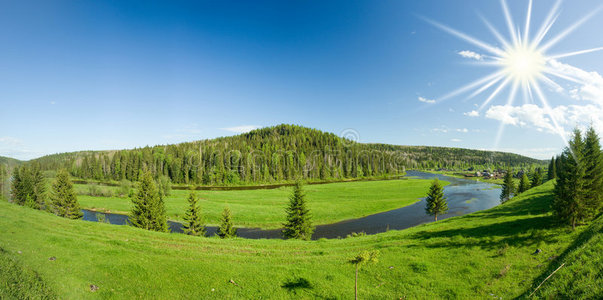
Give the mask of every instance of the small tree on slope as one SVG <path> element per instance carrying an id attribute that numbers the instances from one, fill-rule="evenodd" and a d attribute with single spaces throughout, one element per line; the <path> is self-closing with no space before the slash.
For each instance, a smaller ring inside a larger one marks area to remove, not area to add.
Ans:
<path id="1" fill-rule="evenodd" d="M 518 194 L 522 193 L 526 191 L 530 188 L 530 182 L 528 177 L 526 173 L 524 172 L 521 177 L 520 180 L 519 185 L 517 190 Z"/>
<path id="2" fill-rule="evenodd" d="M 358 272 L 361 267 L 365 264 L 370 263 L 374 263 L 378 262 L 379 251 L 363 251 L 354 257 L 348 260 L 348 264 L 349 263 L 355 266 L 355 299 L 358 299 Z"/>
<path id="3" fill-rule="evenodd" d="M 236 237 L 236 228 L 234 228 L 231 211 L 228 207 L 226 207 L 223 212 L 220 226 L 218 229 L 217 234 L 222 238 L 229 238 Z"/>
<path id="4" fill-rule="evenodd" d="M 311 239 L 312 234 L 314 230 L 311 223 L 311 217 L 309 209 L 306 206 L 305 195 L 303 191 L 301 182 L 298 181 L 295 185 L 291 196 L 289 205 L 286 211 L 287 215 L 287 219 L 282 233 L 284 238 L 289 239 L 300 239 L 307 240 Z"/>
<path id="5" fill-rule="evenodd" d="M 190 192 L 188 199 L 189 206 L 184 217 L 185 223 L 183 226 L 184 233 L 195 236 L 204 236 L 206 232 L 205 226 L 203 224 L 200 208 L 197 203 L 198 203 L 198 199 L 194 192 Z"/>
<path id="6" fill-rule="evenodd" d="M 443 189 L 438 179 L 436 177 L 431 185 L 426 198 L 426 214 L 434 216 L 434 220 L 437 221 L 437 216 L 443 214 L 448 211 L 447 200 L 444 196 Z"/>
<path id="7" fill-rule="evenodd" d="M 150 172 L 146 172 L 142 176 L 138 191 L 133 195 L 132 200 L 133 206 L 129 216 L 129 220 L 132 225 L 136 227 L 154 231 L 167 232 L 168 230 L 164 203 L 158 192 L 155 182 Z"/>
<path id="8" fill-rule="evenodd" d="M 511 197 L 515 192 L 515 186 L 513 180 L 512 174 L 510 169 L 507 169 L 507 171 L 504 177 L 503 184 L 500 197 L 501 203 L 504 203 L 510 199 Z"/>
<path id="9" fill-rule="evenodd" d="M 51 200 L 54 212 L 58 215 L 64 217 L 74 219 L 79 219 L 83 217 L 83 213 L 81 211 L 73 185 L 66 170 L 58 170 L 55 181 L 52 186 Z"/>

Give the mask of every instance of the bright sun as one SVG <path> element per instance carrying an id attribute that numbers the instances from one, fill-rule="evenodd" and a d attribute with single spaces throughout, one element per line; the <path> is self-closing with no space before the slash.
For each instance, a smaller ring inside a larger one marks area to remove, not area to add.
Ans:
<path id="1" fill-rule="evenodd" d="M 535 79 L 540 76 L 544 69 L 546 61 L 543 55 L 539 51 L 520 46 L 507 51 L 501 58 L 501 63 L 504 68 L 505 72 L 516 80 L 519 80 L 524 82 L 528 82 Z"/>
<path id="2" fill-rule="evenodd" d="M 466 99 L 470 99 L 479 95 L 488 90 L 493 89 L 489 96 L 480 105 L 478 111 L 484 109 L 505 87 L 510 87 L 506 105 L 510 106 L 514 103 L 518 90 L 523 91 L 524 103 L 534 103 L 537 98 L 547 112 L 555 129 L 563 140 L 567 144 L 563 129 L 559 125 L 541 88 L 541 84 L 545 84 L 553 90 L 564 90 L 552 78 L 557 78 L 580 83 L 579 79 L 550 67 L 550 63 L 557 59 L 597 51 L 602 51 L 603 47 L 589 49 L 553 55 L 547 55 L 549 49 L 597 13 L 603 6 L 592 11 L 587 15 L 555 36 L 545 41 L 547 34 L 559 15 L 558 11 L 560 6 L 561 0 L 555 2 L 541 26 L 535 31 L 531 32 L 532 0 L 528 1 L 526 17 L 523 30 L 514 23 L 505 0 L 500 0 L 509 33 L 509 38 L 505 38 L 488 20 L 482 17 L 486 26 L 498 41 L 499 45 L 495 45 L 487 43 L 432 20 L 425 19 L 435 26 L 468 42 L 488 52 L 488 54 L 473 53 L 472 58 L 477 60 L 476 64 L 496 67 L 496 71 L 454 91 L 438 99 L 440 101 L 469 91 L 474 90 Z M 505 125 L 502 121 L 496 137 L 495 148 L 497 147 Z"/>

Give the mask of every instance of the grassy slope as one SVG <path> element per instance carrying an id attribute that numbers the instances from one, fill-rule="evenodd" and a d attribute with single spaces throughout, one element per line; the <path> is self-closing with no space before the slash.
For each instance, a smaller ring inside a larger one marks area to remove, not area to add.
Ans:
<path id="1" fill-rule="evenodd" d="M 516 297 L 529 291 L 560 262 L 553 257 L 563 254 L 585 227 L 572 231 L 567 228 L 552 227 L 553 219 L 547 211 L 551 200 L 552 183 L 547 183 L 501 206 L 485 211 L 432 223 L 401 231 L 392 231 L 376 235 L 340 240 L 298 241 L 197 238 L 183 235 L 154 233 L 128 227 L 62 219 L 46 213 L 0 202 L 0 246 L 13 257 L 17 257 L 24 268 L 37 272 L 50 288 L 62 298 L 105 297 L 133 298 L 138 297 L 167 298 L 349 298 L 353 297 L 353 268 L 345 263 L 347 258 L 361 250 L 379 249 L 381 254 L 379 263 L 365 267 L 360 274 L 359 292 L 362 298 L 439 298 L 458 297 L 467 298 Z M 89 284 L 96 284 L 101 288 L 92 294 Z M 537 247 L 544 251 L 540 254 L 532 254 Z M 0 280 L 7 275 L 0 268 Z M 593 284 L 601 284 L 600 275 Z M 50 256 L 55 256 L 57 261 L 48 261 Z M 232 278 L 239 286 L 228 283 Z"/>
<path id="2" fill-rule="evenodd" d="M 314 224 L 326 224 L 348 219 L 361 217 L 406 206 L 415 203 L 425 196 L 431 181 L 418 179 L 397 180 L 371 181 L 326 184 L 318 185 L 306 185 L 304 188 L 307 194 L 308 203 L 313 215 Z M 285 216 L 285 210 L 292 187 L 281 187 L 283 188 L 237 191 L 197 191 L 205 219 L 208 224 L 218 224 L 224 206 L 229 206 L 233 213 L 236 225 L 246 227 L 279 228 L 284 220 Z M 94 197 L 81 195 L 78 199 L 82 207 L 127 214 L 130 209 L 131 202 L 128 198 L 108 197 Z M 171 195 L 165 200 L 168 218 L 174 220 L 182 220 L 183 216 L 188 204 L 186 199 L 190 191 L 173 190 Z M 86 190 L 85 186 L 77 185 L 77 189 L 81 191 Z"/>

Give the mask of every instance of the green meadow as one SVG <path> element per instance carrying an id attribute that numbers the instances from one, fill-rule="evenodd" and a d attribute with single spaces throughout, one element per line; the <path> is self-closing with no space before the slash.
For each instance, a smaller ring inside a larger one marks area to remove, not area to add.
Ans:
<path id="1" fill-rule="evenodd" d="M 70 299 L 93 298 L 144 298 L 167 299 L 177 298 L 276 299 L 351 299 L 354 295 L 354 268 L 346 262 L 353 255 L 364 250 L 380 250 L 379 262 L 362 267 L 359 277 L 359 295 L 361 299 L 392 299 L 477 298 L 482 299 L 526 297 L 550 274 L 562 264 L 563 268 L 551 277 L 532 297 L 559 298 L 600 298 L 603 294 L 601 233 L 603 221 L 601 217 L 589 224 L 579 226 L 576 230 L 556 225 L 549 208 L 552 200 L 552 182 L 548 182 L 492 209 L 418 226 L 410 229 L 344 239 L 309 241 L 285 240 L 261 240 L 204 238 L 147 231 L 130 227 L 61 218 L 42 212 L 0 201 L 0 298 L 53 298 Z M 314 186 L 307 188 L 310 199 L 313 189 L 326 187 Z M 287 190 L 270 192 L 287 195 Z M 91 285 L 99 289 L 92 292 Z"/>
<path id="2" fill-rule="evenodd" d="M 313 215 L 312 220 L 315 225 L 334 223 L 339 221 L 361 217 L 406 206 L 416 202 L 426 195 L 431 181 L 423 179 L 402 179 L 398 180 L 366 181 L 309 185 L 304 186 L 309 207 Z M 220 191 L 195 191 L 200 199 L 200 205 L 207 225 L 214 225 L 219 223 L 219 219 L 224 207 L 228 206 L 232 210 L 236 225 L 242 227 L 279 228 L 284 221 L 286 207 L 293 187 L 282 187 L 274 189 L 240 190 Z M 79 195 L 78 199 L 82 208 L 126 214 L 130 211 L 131 202 L 129 198 L 109 197 L 96 197 L 84 195 Z M 182 221 L 187 205 L 187 197 L 190 191 L 182 190 L 172 190 L 170 195 L 165 200 L 167 215 L 170 220 Z M 76 189 L 81 193 L 86 191 L 88 185 L 76 185 Z M 118 187 L 104 187 L 112 192 Z"/>

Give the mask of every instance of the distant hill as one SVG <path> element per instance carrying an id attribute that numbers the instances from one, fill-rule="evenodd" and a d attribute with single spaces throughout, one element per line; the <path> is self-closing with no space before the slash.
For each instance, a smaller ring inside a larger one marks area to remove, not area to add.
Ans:
<path id="1" fill-rule="evenodd" d="M 214 185 L 219 184 L 272 183 L 294 180 L 299 177 L 309 180 L 325 180 L 388 176 L 403 174 L 405 169 L 465 169 L 470 167 L 483 168 L 498 168 L 508 164 L 515 167 L 542 165 L 544 161 L 510 153 L 443 147 L 415 146 L 401 146 L 382 144 L 363 144 L 339 137 L 335 134 L 300 126 L 284 124 L 255 130 L 241 135 L 169 145 L 110 151 L 84 151 L 50 155 L 33 160 L 41 165 L 43 169 L 68 168 L 74 176 L 86 179 L 109 180 L 137 180 L 139 173 L 145 170 L 151 171 L 155 176 L 167 176 L 175 183 L 188 183 Z"/>
<path id="2" fill-rule="evenodd" d="M 22 161 L 12 158 L 0 156 L 0 164 L 5 165 L 7 165 L 14 166 L 19 164 L 23 162 Z"/>

